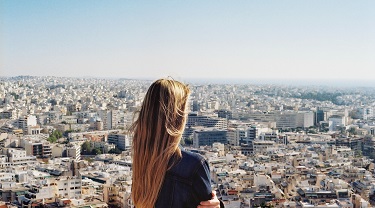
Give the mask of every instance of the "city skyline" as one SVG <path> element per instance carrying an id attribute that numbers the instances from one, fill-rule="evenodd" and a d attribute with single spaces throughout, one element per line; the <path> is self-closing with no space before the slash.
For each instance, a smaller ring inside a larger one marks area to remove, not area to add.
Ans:
<path id="1" fill-rule="evenodd" d="M 346 88 L 252 84 L 235 85 L 203 83 L 197 85 L 188 83 L 191 90 L 183 129 L 178 139 L 185 151 L 199 153 L 205 160 L 210 168 L 209 180 L 211 188 L 228 208 L 250 207 L 301 208 L 307 207 L 354 208 L 374 207 L 375 201 L 375 88 Z M 29 207 L 110 207 L 134 208 L 132 198 L 133 170 L 133 135 L 129 130 L 135 120 L 150 85 L 150 80 L 96 78 L 89 77 L 26 76 L 0 77 L 0 205 L 14 208 Z"/>
<path id="2" fill-rule="evenodd" d="M 0 76 L 32 75 L 37 76 L 64 76 L 73 77 L 82 76 L 154 79 L 160 77 L 171 76 L 178 79 L 247 80 L 279 79 L 284 80 L 334 80 L 338 81 L 373 80 L 375 61 L 372 57 L 375 52 L 375 14 L 371 12 L 375 5 L 373 1 L 302 1 L 239 1 L 235 2 L 217 1 L 213 2 L 207 1 L 170 2 L 164 1 L 145 1 L 139 2 L 123 1 L 0 1 L 0 29 L 4 35 L 0 39 Z"/>

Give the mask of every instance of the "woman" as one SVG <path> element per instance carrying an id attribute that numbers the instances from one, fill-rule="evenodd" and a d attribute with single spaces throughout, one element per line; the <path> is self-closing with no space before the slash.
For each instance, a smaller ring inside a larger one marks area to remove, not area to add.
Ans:
<path id="1" fill-rule="evenodd" d="M 149 88 L 147 92 L 137 119 L 132 125 L 133 139 L 133 165 L 132 200 L 137 208 L 149 208 L 153 207 L 157 208 L 180 207 L 220 207 L 220 203 L 216 196 L 212 194 L 210 182 L 210 174 L 208 165 L 204 158 L 200 155 L 182 150 L 179 147 L 186 120 L 187 112 L 187 101 L 190 91 L 186 85 L 180 82 L 169 79 L 158 79 Z"/>

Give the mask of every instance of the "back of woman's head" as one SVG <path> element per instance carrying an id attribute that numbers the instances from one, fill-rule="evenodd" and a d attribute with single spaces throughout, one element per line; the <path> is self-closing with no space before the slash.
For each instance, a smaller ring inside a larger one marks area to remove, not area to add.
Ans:
<path id="1" fill-rule="evenodd" d="M 186 119 L 187 101 L 190 91 L 186 84 L 170 79 L 160 79 L 152 83 L 147 92 L 144 99 L 137 119 L 133 124 L 132 128 L 133 134 L 133 173 L 132 198 L 137 208 L 148 207 L 153 207 L 155 203 L 163 181 L 165 174 L 169 167 L 173 163 L 169 163 L 172 156 L 180 157 L 181 153 L 178 147 L 184 128 Z"/>

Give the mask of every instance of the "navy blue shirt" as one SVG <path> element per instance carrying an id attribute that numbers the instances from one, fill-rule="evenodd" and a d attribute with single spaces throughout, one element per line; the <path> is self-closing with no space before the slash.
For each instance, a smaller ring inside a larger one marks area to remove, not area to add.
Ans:
<path id="1" fill-rule="evenodd" d="M 212 198 L 211 192 L 210 173 L 209 167 L 207 161 L 200 155 L 196 153 L 181 150 L 182 158 L 169 170 L 167 172 L 156 202 L 155 208 L 196 208 L 201 201 L 206 201 Z"/>

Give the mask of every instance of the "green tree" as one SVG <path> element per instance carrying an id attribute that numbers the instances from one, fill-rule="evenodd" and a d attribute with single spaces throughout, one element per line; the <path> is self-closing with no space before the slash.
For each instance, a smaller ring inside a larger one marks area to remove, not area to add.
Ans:
<path id="1" fill-rule="evenodd" d="M 362 158 L 363 156 L 362 151 L 360 150 L 355 150 L 354 154 L 355 152 L 355 157 Z"/>
<path id="2" fill-rule="evenodd" d="M 356 127 L 351 127 L 348 131 L 350 135 L 356 135 L 357 133 L 356 129 L 354 128 Z"/>
<path id="3" fill-rule="evenodd" d="M 102 154 L 101 150 L 99 148 L 95 148 L 91 151 L 92 155 L 95 155 Z"/>
<path id="4" fill-rule="evenodd" d="M 14 92 L 10 93 L 14 98 L 16 100 L 20 99 L 19 98 L 19 95 Z"/>
<path id="5" fill-rule="evenodd" d="M 48 141 L 51 140 L 54 142 L 55 142 L 59 139 L 62 138 L 62 133 L 60 131 L 56 130 L 55 130 L 49 135 L 51 136 L 47 139 Z"/>
<path id="6" fill-rule="evenodd" d="M 66 131 L 62 134 L 66 137 L 68 137 L 69 133 L 73 132 L 73 130 L 68 130 Z"/>
<path id="7" fill-rule="evenodd" d="M 186 137 L 184 141 L 185 145 L 192 145 L 193 143 L 193 139 L 190 137 L 187 138 Z"/>
<path id="8" fill-rule="evenodd" d="M 308 130 L 308 132 L 306 133 L 312 134 L 316 134 L 316 131 L 314 130 Z"/>
<path id="9" fill-rule="evenodd" d="M 58 138 L 62 138 L 63 137 L 63 133 L 61 131 L 57 131 Z"/>
<path id="10" fill-rule="evenodd" d="M 115 148 L 108 151 L 108 153 L 113 154 L 120 154 L 123 152 L 121 150 L 116 147 Z"/>
<path id="11" fill-rule="evenodd" d="M 57 139 L 54 135 L 50 135 L 52 136 L 48 136 L 50 137 L 46 140 L 52 143 L 54 143 L 58 140 Z"/>
<path id="12" fill-rule="evenodd" d="M 346 132 L 346 128 L 344 127 L 338 127 L 338 129 L 342 135 L 343 134 Z"/>
<path id="13" fill-rule="evenodd" d="M 91 150 L 90 152 L 91 147 L 90 143 L 87 141 L 85 141 L 81 146 L 81 153 L 84 155 L 90 154 Z"/>

